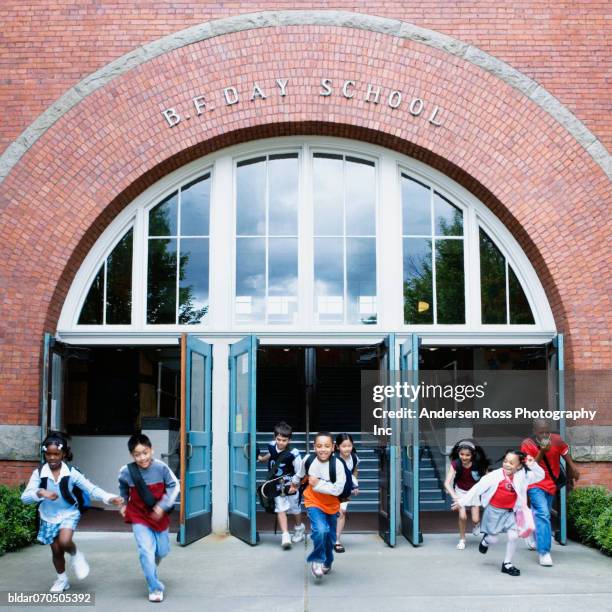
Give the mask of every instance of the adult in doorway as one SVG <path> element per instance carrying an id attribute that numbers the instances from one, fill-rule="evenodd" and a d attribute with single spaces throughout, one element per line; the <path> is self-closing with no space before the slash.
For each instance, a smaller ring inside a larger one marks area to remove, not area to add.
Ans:
<path id="1" fill-rule="evenodd" d="M 532 456 L 544 471 L 545 478 L 529 487 L 528 495 L 535 521 L 535 541 L 527 541 L 529 548 L 538 550 L 540 566 L 552 566 L 553 562 L 550 553 L 552 541 L 551 518 L 551 509 L 557 490 L 565 484 L 560 463 L 561 456 L 565 460 L 570 471 L 572 479 L 579 480 L 580 473 L 570 455 L 567 443 L 557 434 L 551 432 L 550 422 L 543 419 L 536 419 L 533 423 L 533 435 L 522 441 L 521 451 Z"/>

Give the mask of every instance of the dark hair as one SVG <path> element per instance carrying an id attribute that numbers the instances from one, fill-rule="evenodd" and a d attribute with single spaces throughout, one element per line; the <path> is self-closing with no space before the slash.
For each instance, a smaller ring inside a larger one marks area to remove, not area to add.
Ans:
<path id="1" fill-rule="evenodd" d="M 275 437 L 281 435 L 279 436 L 290 438 L 292 437 L 292 428 L 289 424 L 284 421 L 279 421 L 281 422 L 276 423 L 274 427 L 273 432 Z"/>
<path id="2" fill-rule="evenodd" d="M 57 446 L 62 452 L 65 460 L 70 461 L 74 458 L 68 443 L 70 436 L 62 431 L 49 431 L 42 443 L 42 448 L 43 452 L 46 452 L 48 446 Z"/>
<path id="3" fill-rule="evenodd" d="M 504 453 L 502 460 L 506 457 L 507 454 L 513 454 L 517 456 L 522 467 L 523 466 L 525 465 L 526 456 L 528 456 L 524 452 L 518 449 L 512 448 L 508 448 Z"/>
<path id="4" fill-rule="evenodd" d="M 130 453 L 133 453 L 136 446 L 138 445 L 142 445 L 149 448 L 152 448 L 152 443 L 148 436 L 141 433 L 133 434 L 129 439 L 127 444 Z"/>
<path id="5" fill-rule="evenodd" d="M 353 438 L 349 433 L 343 432 L 345 433 L 339 433 L 336 437 L 335 444 L 339 449 L 339 447 L 344 441 L 349 440 L 353 446 L 353 452 L 355 452 L 355 446 Z"/>
<path id="6" fill-rule="evenodd" d="M 453 447 L 450 453 L 450 457 L 451 461 L 460 461 L 459 451 L 463 450 L 467 450 L 471 451 L 473 468 L 482 476 L 486 473 L 490 465 L 490 461 L 487 457 L 484 449 L 480 446 L 472 439 L 466 438 L 461 438 Z"/>
<path id="7" fill-rule="evenodd" d="M 314 442 L 320 437 L 329 437 L 331 440 L 333 445 L 334 440 L 333 436 L 331 432 L 325 431 L 320 431 L 315 435 Z"/>

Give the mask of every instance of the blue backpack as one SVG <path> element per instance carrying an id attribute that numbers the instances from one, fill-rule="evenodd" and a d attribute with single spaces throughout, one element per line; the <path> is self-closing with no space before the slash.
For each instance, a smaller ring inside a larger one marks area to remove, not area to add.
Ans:
<path id="1" fill-rule="evenodd" d="M 345 462 L 342 458 L 335 454 L 332 454 L 329 461 L 329 466 L 330 480 L 332 483 L 336 483 L 336 463 L 333 459 L 338 459 L 341 463 L 344 469 L 345 475 L 345 484 L 343 490 L 338 497 L 340 502 L 344 502 L 351 496 L 352 488 L 352 474 Z M 316 456 L 316 455 L 309 454 L 305 460 L 305 477 L 308 476 L 309 470 Z"/>

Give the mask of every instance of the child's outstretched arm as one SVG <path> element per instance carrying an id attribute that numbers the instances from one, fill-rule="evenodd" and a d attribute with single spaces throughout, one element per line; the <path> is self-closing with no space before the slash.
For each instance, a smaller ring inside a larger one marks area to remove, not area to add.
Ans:
<path id="1" fill-rule="evenodd" d="M 71 471 L 71 476 L 74 484 L 87 492 L 91 498 L 103 501 L 105 504 L 110 505 L 120 506 L 124 503 L 122 498 L 106 491 L 89 481 L 83 474 L 73 467 Z"/>
<path id="2" fill-rule="evenodd" d="M 452 463 L 451 461 L 444 484 L 445 489 L 449 494 L 453 500 L 457 500 L 457 495 L 452 484 L 454 480 L 456 473 Z"/>
<path id="3" fill-rule="evenodd" d="M 339 460 L 332 456 L 330 461 L 335 460 L 336 462 L 336 482 L 326 481 L 318 478 L 317 481 L 312 487 L 314 491 L 335 496 L 339 496 L 343 491 L 346 480 L 345 470 Z"/>
<path id="4" fill-rule="evenodd" d="M 526 467 L 530 468 L 525 471 L 528 484 L 532 484 L 540 481 L 545 478 L 545 473 L 543 469 L 536 461 L 531 455 L 527 455 L 525 461 Z"/>

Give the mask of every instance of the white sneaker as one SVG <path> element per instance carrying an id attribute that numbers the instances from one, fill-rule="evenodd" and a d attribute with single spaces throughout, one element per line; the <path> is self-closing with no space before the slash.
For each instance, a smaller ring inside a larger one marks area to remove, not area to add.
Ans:
<path id="1" fill-rule="evenodd" d="M 536 544 L 534 539 L 530 537 L 526 538 L 525 542 L 527 549 L 532 550 L 532 551 L 536 550 Z"/>
<path id="2" fill-rule="evenodd" d="M 480 524 L 481 523 L 478 523 L 474 525 L 472 529 L 472 535 L 476 536 L 477 537 L 481 535 Z"/>
<path id="3" fill-rule="evenodd" d="M 162 602 L 164 597 L 164 595 L 163 591 L 157 590 L 156 590 L 148 594 L 148 598 L 150 602 Z"/>
<path id="4" fill-rule="evenodd" d="M 83 554 L 78 550 L 72 558 L 72 568 L 78 580 L 82 580 L 87 577 L 90 571 L 90 567 Z"/>
<path id="5" fill-rule="evenodd" d="M 283 532 L 282 535 L 281 544 L 282 548 L 286 550 L 291 548 L 292 542 L 291 535 L 287 532 Z"/>
<path id="6" fill-rule="evenodd" d="M 314 577 L 314 578 L 318 580 L 322 578 L 324 574 L 323 567 L 322 563 L 317 562 L 313 562 L 311 565 L 311 572 Z"/>
<path id="7" fill-rule="evenodd" d="M 291 538 L 291 542 L 293 543 L 297 543 L 302 542 L 305 538 L 305 526 L 306 525 L 302 524 L 300 525 L 295 527 L 294 533 Z"/>
<path id="8" fill-rule="evenodd" d="M 456 547 L 459 550 L 464 550 L 466 546 L 465 541 L 464 539 L 460 539 Z"/>
<path id="9" fill-rule="evenodd" d="M 58 577 L 51 587 L 50 590 L 51 593 L 60 593 L 71 588 L 67 578 L 65 574 L 62 578 Z"/>
<path id="10" fill-rule="evenodd" d="M 545 553 L 545 554 L 539 556 L 539 561 L 540 565 L 549 567 L 554 565 L 550 554 L 549 553 Z"/>

